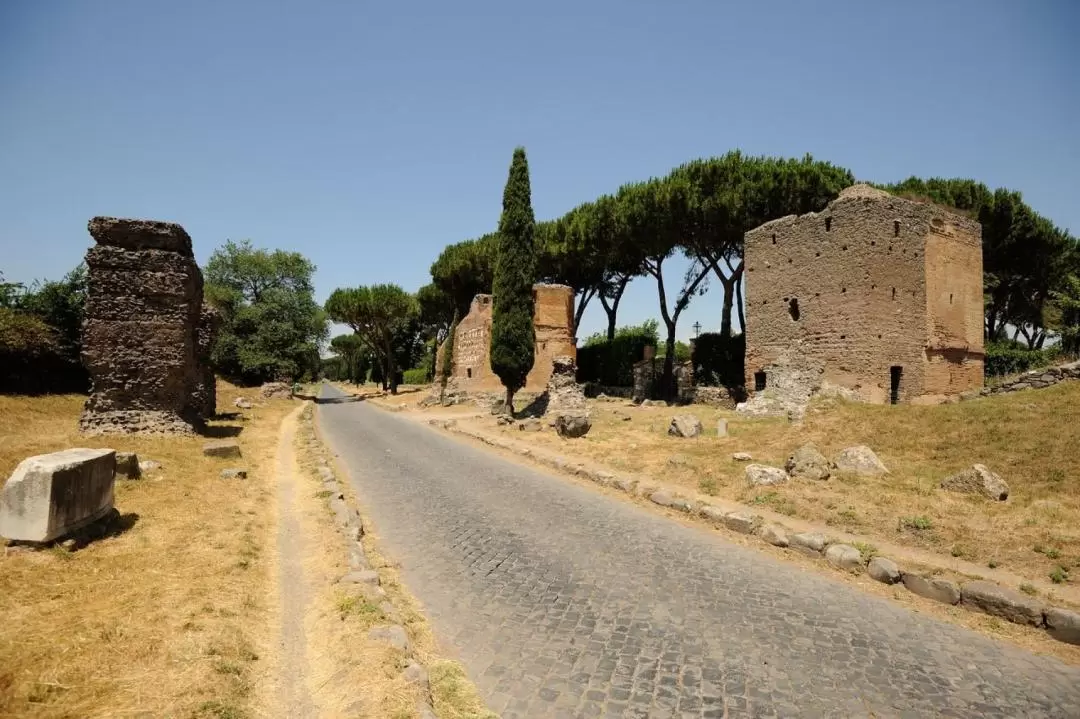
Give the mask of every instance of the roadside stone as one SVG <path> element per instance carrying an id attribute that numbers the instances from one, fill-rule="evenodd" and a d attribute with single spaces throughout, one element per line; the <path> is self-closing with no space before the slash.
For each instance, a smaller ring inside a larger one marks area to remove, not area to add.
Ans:
<path id="1" fill-rule="evenodd" d="M 845 544 L 837 544 L 829 545 L 825 552 L 825 558 L 833 566 L 845 571 L 857 572 L 861 572 L 863 568 L 863 563 L 861 553 L 855 547 Z"/>
<path id="2" fill-rule="evenodd" d="M 234 440 L 216 440 L 204 444 L 203 449 L 203 454 L 207 456 L 223 458 L 237 458 L 241 457 L 241 451 L 238 443 Z"/>
<path id="3" fill-rule="evenodd" d="M 711 505 L 703 505 L 699 510 L 700 515 L 717 524 L 722 524 L 724 519 L 725 513 L 724 511 Z"/>
<path id="4" fill-rule="evenodd" d="M 510 414 L 506 413 L 502 413 L 497 416 L 497 424 L 501 426 L 513 424 L 514 420 Z"/>
<path id="5" fill-rule="evenodd" d="M 699 436 L 703 430 L 702 422 L 695 415 L 675 415 L 671 420 L 667 433 L 671 436 L 686 438 L 691 438 Z"/>
<path id="6" fill-rule="evenodd" d="M 777 524 L 770 523 L 762 526 L 758 532 L 758 536 L 764 541 L 774 546 L 783 547 L 789 547 L 790 541 L 786 528 Z"/>
<path id="7" fill-rule="evenodd" d="M 406 683 L 419 689 L 426 694 L 430 691 L 430 684 L 428 674 L 424 667 L 418 663 L 410 661 L 403 671 L 403 677 Z"/>
<path id="8" fill-rule="evenodd" d="M 875 556 L 870 561 L 867 567 L 867 571 L 870 577 L 879 582 L 890 585 L 895 584 L 901 581 L 901 573 L 896 563 L 889 559 L 883 557 Z"/>
<path id="9" fill-rule="evenodd" d="M 788 474 L 783 470 L 779 468 L 757 464 L 749 464 L 745 470 L 745 476 L 749 485 L 754 486 L 768 486 L 782 484 L 786 483 L 789 478 Z"/>
<path id="10" fill-rule="evenodd" d="M 116 454 L 116 460 L 115 473 L 116 479 L 128 479 L 133 480 L 141 478 L 139 462 L 136 452 L 118 451 Z"/>
<path id="11" fill-rule="evenodd" d="M 223 469 L 218 476 L 223 479 L 246 479 L 248 475 L 246 469 L 237 468 Z"/>
<path id="12" fill-rule="evenodd" d="M 404 652 L 408 652 L 410 648 L 410 643 L 405 630 L 401 625 L 394 625 L 374 627 L 369 630 L 368 637 L 372 639 L 386 641 L 395 649 Z"/>
<path id="13" fill-rule="evenodd" d="M 941 482 L 941 487 L 946 490 L 961 493 L 978 494 L 996 501 L 1005 501 L 1009 494 L 1009 486 L 1001 477 L 981 464 L 975 464 L 970 467 L 948 477 Z"/>
<path id="14" fill-rule="evenodd" d="M 69 552 L 75 552 L 78 548 L 78 542 L 74 538 L 70 538 L 65 540 L 60 543 L 60 547 Z"/>
<path id="15" fill-rule="evenodd" d="M 333 472 L 328 466 L 323 465 L 316 467 L 316 471 L 322 481 L 327 482 L 333 481 L 336 478 Z"/>
<path id="16" fill-rule="evenodd" d="M 812 444 L 807 444 L 795 451 L 787 460 L 785 464 L 785 469 L 792 478 L 819 481 L 829 479 L 831 472 L 831 465 L 824 455 Z"/>
<path id="17" fill-rule="evenodd" d="M 827 539 L 823 534 L 812 532 L 794 534 L 790 538 L 790 547 L 807 555 L 816 556 L 820 555 L 827 545 Z"/>
<path id="18" fill-rule="evenodd" d="M 743 534 L 753 534 L 762 521 L 760 516 L 744 511 L 732 511 L 723 515 L 722 522 L 727 529 Z"/>
<path id="19" fill-rule="evenodd" d="M 1080 613 L 1060 608 L 1053 607 L 1047 609 L 1045 613 L 1045 620 L 1048 633 L 1056 640 L 1080 646 Z"/>
<path id="20" fill-rule="evenodd" d="M 686 513 L 693 513 L 695 509 L 695 504 L 687 499 L 681 498 L 675 498 L 673 502 L 670 506 L 674 509 Z"/>
<path id="21" fill-rule="evenodd" d="M 234 407 L 241 409 L 253 409 L 253 404 L 249 401 L 242 397 L 237 397 L 234 401 Z"/>
<path id="22" fill-rule="evenodd" d="M 737 452 L 732 454 L 732 460 L 742 462 L 748 462 L 753 460 L 752 455 L 747 452 Z"/>
<path id="23" fill-rule="evenodd" d="M 717 438 L 723 438 L 728 436 L 728 423 L 726 419 L 722 418 L 717 420 Z"/>
<path id="24" fill-rule="evenodd" d="M 955 582 L 941 578 L 925 577 L 915 574 L 902 572 L 902 581 L 905 587 L 913 593 L 936 601 L 952 605 L 959 603 L 961 596 L 960 588 Z"/>
<path id="25" fill-rule="evenodd" d="M 540 419 L 536 418 L 531 418 L 519 422 L 517 426 L 520 431 L 533 432 L 538 432 L 542 430 L 543 425 Z"/>
<path id="26" fill-rule="evenodd" d="M 159 461 L 147 459 L 149 460 L 140 460 L 139 465 L 140 475 L 155 471 L 161 469 L 162 465 Z"/>
<path id="27" fill-rule="evenodd" d="M 293 396 L 292 388 L 288 383 L 282 382 L 270 382 L 262 384 L 261 393 L 264 398 L 282 398 L 287 399 Z"/>
<path id="28" fill-rule="evenodd" d="M 614 480 L 614 486 L 621 491 L 628 493 L 633 493 L 637 485 L 637 481 L 631 479 L 619 477 Z"/>
<path id="29" fill-rule="evenodd" d="M 834 462 L 835 470 L 864 476 L 880 476 L 890 472 L 872 450 L 864 444 L 843 449 L 837 456 Z"/>
<path id="30" fill-rule="evenodd" d="M 661 506 L 668 507 L 672 506 L 675 500 L 668 492 L 661 490 L 649 494 L 650 501 Z"/>
<path id="31" fill-rule="evenodd" d="M 381 583 L 377 572 L 373 570 L 359 570 L 357 571 L 352 571 L 343 576 L 339 581 L 340 584 L 364 584 L 373 586 L 377 586 Z"/>
<path id="32" fill-rule="evenodd" d="M 646 399 L 641 402 L 639 406 L 644 408 L 649 407 L 668 407 L 669 405 L 667 401 L 661 400 L 656 400 Z"/>
<path id="33" fill-rule="evenodd" d="M 1043 624 L 1045 604 L 1032 597 L 988 581 L 977 580 L 965 583 L 960 587 L 962 604 L 991 615 L 1001 617 L 1011 622 L 1039 627 Z"/>
<path id="34" fill-rule="evenodd" d="M 588 412 L 582 413 L 561 413 L 557 415 L 554 420 L 554 427 L 559 436 L 566 438 L 578 438 L 583 436 L 588 433 L 591 428 L 591 423 Z"/>

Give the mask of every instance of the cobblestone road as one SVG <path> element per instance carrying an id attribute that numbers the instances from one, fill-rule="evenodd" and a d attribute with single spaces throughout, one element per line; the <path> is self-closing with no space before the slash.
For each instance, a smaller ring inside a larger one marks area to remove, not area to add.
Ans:
<path id="1" fill-rule="evenodd" d="M 343 460 L 389 554 L 402 564 L 403 579 L 423 604 L 441 641 L 463 662 L 491 708 L 505 717 L 926 717 L 1080 717 L 1080 671 L 1051 658 L 1040 657 L 934 620 L 726 541 L 714 532 L 681 525 L 637 506 L 600 495 L 574 483 L 519 466 L 362 403 L 322 404 L 319 417 L 327 438 Z"/>

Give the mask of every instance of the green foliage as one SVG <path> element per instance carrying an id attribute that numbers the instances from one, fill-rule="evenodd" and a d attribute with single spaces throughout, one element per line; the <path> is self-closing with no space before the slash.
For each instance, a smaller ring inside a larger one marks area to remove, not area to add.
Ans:
<path id="1" fill-rule="evenodd" d="M 526 378 L 534 363 L 535 337 L 533 322 L 534 307 L 533 286 L 536 275 L 536 250 L 534 242 L 535 221 L 532 209 L 528 167 L 524 147 L 515 149 L 503 197 L 503 210 L 500 218 L 494 277 L 490 355 L 491 368 L 507 390 L 507 405 L 512 399 L 513 394 L 525 384 Z"/>
<path id="2" fill-rule="evenodd" d="M 447 246 L 431 266 L 432 284 L 450 298 L 459 317 L 466 315 L 473 298 L 478 294 L 491 293 L 493 284 L 495 251 L 497 242 L 497 235 L 492 233 L 475 240 L 470 240 Z"/>
<path id="3" fill-rule="evenodd" d="M 423 368 L 416 368 L 405 370 L 403 374 L 403 383 L 411 385 L 423 385 L 428 383 L 429 377 L 427 369 Z"/>
<path id="4" fill-rule="evenodd" d="M 739 387 L 744 384 L 745 370 L 745 338 L 743 334 L 728 336 L 718 333 L 703 333 L 697 337 L 694 344 L 692 360 L 695 383 L 699 385 L 731 387 Z"/>
<path id="5" fill-rule="evenodd" d="M 1070 275 L 1063 281 L 1061 291 L 1053 293 L 1053 297 L 1059 316 L 1058 323 L 1061 339 L 1061 347 L 1064 352 L 1073 355 L 1080 354 L 1080 275 Z"/>
<path id="6" fill-rule="evenodd" d="M 924 531 L 932 529 L 933 525 L 931 519 L 925 516 L 921 515 L 919 516 L 901 517 L 898 522 L 900 529 L 909 529 L 919 531 Z"/>
<path id="7" fill-rule="evenodd" d="M 344 334 L 333 337 L 330 341 L 330 350 L 340 357 L 341 362 L 336 379 L 345 380 L 359 385 L 365 381 L 370 365 L 370 356 L 361 339 L 355 334 Z"/>
<path id="8" fill-rule="evenodd" d="M 379 378 L 395 393 L 399 378 L 399 367 L 410 366 L 415 355 L 422 352 L 422 341 L 419 334 L 419 306 L 415 297 L 393 283 L 377 285 L 334 289 L 326 303 L 326 312 L 332 320 L 348 325 L 377 360 L 375 366 L 379 368 Z"/>
<path id="9" fill-rule="evenodd" d="M 656 345 L 658 341 L 657 322 L 653 320 L 648 320 L 639 326 L 625 326 L 617 329 L 613 340 L 607 340 L 604 334 L 595 334 L 586 339 L 584 346 L 578 349 L 577 358 L 578 371 L 577 378 L 579 382 L 593 382 L 607 386 L 633 386 L 633 365 L 644 358 L 644 347 Z"/>
<path id="10" fill-rule="evenodd" d="M 442 386 L 445 387 L 453 370 L 453 357 L 455 349 L 455 338 L 456 332 L 459 322 L 459 317 L 456 309 L 443 347 L 442 365 L 439 369 L 439 374 Z"/>
<path id="11" fill-rule="evenodd" d="M 1042 350 L 1032 350 L 1018 343 L 1011 341 L 989 342 L 985 348 L 984 374 L 988 377 L 1011 375 L 1051 365 L 1061 356 L 1060 348 L 1055 346 Z"/>
<path id="12" fill-rule="evenodd" d="M 312 376 L 320 366 L 318 346 L 327 336 L 326 317 L 314 300 L 312 282 L 315 266 L 299 253 L 254 248 L 249 241 L 238 242 L 228 241 L 213 253 L 205 269 L 204 298 L 221 312 L 223 321 L 211 358 L 216 371 L 235 382 L 249 385 L 278 380 L 291 381 Z"/>

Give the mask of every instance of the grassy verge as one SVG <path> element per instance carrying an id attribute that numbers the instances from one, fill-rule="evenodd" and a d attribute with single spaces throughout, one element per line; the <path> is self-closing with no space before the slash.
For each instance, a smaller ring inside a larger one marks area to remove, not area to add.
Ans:
<path id="1" fill-rule="evenodd" d="M 287 400 L 270 401 L 247 412 L 250 420 L 213 422 L 217 426 L 238 428 L 243 460 L 220 460 L 201 456 L 202 438 L 81 437 L 76 430 L 84 396 L 0 397 L 0 475 L 6 477 L 25 456 L 81 446 L 129 450 L 162 463 L 161 469 L 137 481 L 117 482 L 115 504 L 131 529 L 72 553 L 56 550 L 0 556 L 0 716 L 39 717 L 82 717 L 153 716 L 234 719 L 261 714 L 261 698 L 252 690 L 268 640 L 264 635 L 270 593 L 267 548 L 272 542 L 273 450 L 280 420 L 295 404 Z M 241 394 L 258 403 L 257 390 L 241 390 L 219 383 L 220 410 L 232 410 L 232 400 Z M 221 467 L 244 465 L 250 470 L 248 480 L 219 480 Z"/>

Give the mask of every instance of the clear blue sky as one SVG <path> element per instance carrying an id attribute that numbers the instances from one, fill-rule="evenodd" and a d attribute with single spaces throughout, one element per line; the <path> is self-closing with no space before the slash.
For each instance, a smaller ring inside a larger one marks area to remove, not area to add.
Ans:
<path id="1" fill-rule="evenodd" d="M 754 154 L 813 155 L 850 167 L 861 180 L 889 181 L 915 174 L 971 177 L 1021 190 L 1035 208 L 1061 225 L 1080 232 L 1080 4 L 1074 0 L 902 2 L 640 2 L 631 0 L 519 2 L 217 2 L 4 0 L 0 8 L 0 271 L 15 282 L 57 277 L 78 263 L 91 242 L 85 222 L 97 214 L 169 219 L 187 227 L 201 263 L 223 240 L 250 238 L 259 246 L 299 249 L 316 263 L 319 300 L 338 286 L 394 281 L 413 291 L 427 281 L 429 265 L 444 245 L 495 229 L 512 148 L 521 143 L 529 152 L 535 215 L 546 220 L 625 182 L 665 173 L 680 162 L 737 148 Z M 631 286 L 620 318 L 628 323 L 658 316 L 654 283 L 644 278 Z M 696 319 L 707 329 L 719 325 L 718 286 L 683 315 L 680 338 Z M 582 335 L 604 326 L 599 306 L 587 313 Z"/>

